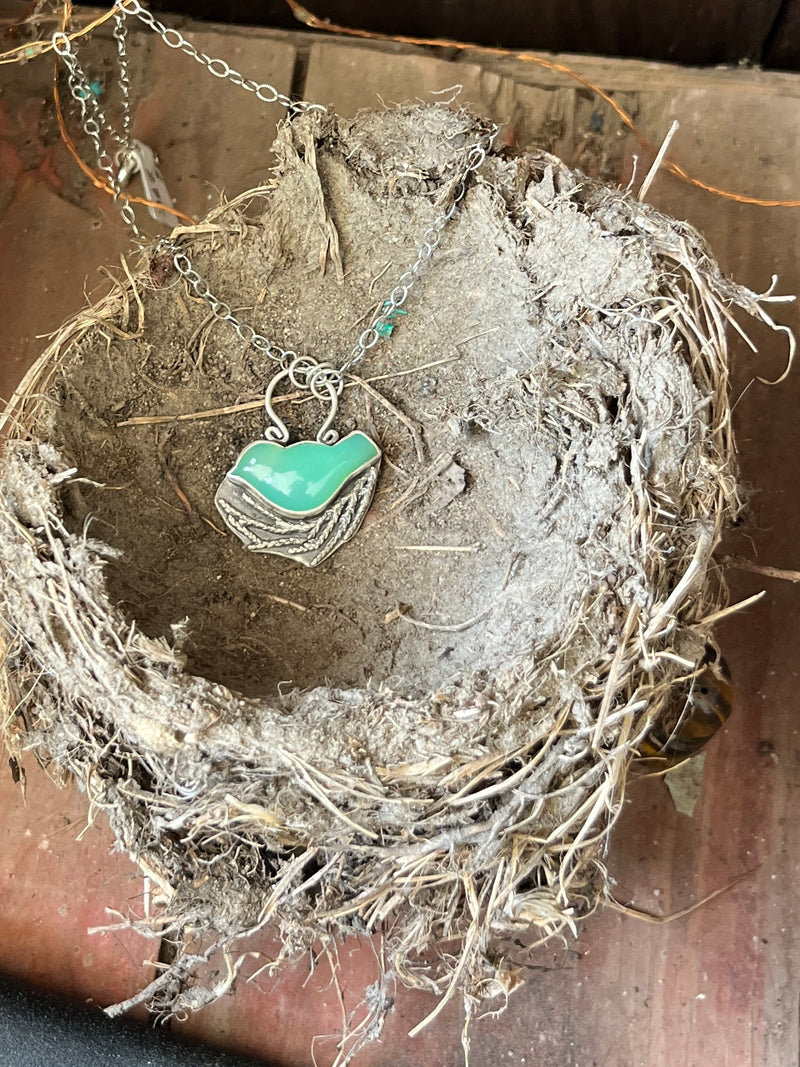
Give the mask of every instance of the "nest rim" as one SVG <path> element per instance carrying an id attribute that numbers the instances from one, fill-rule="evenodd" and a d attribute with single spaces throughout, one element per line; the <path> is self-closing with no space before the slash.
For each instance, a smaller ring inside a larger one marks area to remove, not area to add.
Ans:
<path id="1" fill-rule="evenodd" d="M 201 951 L 183 950 L 172 970 L 119 1009 L 147 1000 L 174 1012 L 197 1008 L 218 994 L 191 989 L 169 993 L 168 982 L 204 957 L 277 920 L 284 943 L 279 959 L 287 959 L 342 930 L 384 930 L 391 972 L 405 985 L 435 989 L 445 1001 L 459 988 L 471 1004 L 482 997 L 506 994 L 516 983 L 515 971 L 491 947 L 492 938 L 520 928 L 536 930 L 543 941 L 575 930 L 575 923 L 609 898 L 601 852 L 621 808 L 626 777 L 636 749 L 661 714 L 677 678 L 691 678 L 700 668 L 678 658 L 659 680 L 658 671 L 671 654 L 665 638 L 676 625 L 693 633 L 702 644 L 713 644 L 712 627 L 728 610 L 725 586 L 710 587 L 706 575 L 725 523 L 740 509 L 728 399 L 727 330 L 732 302 L 777 331 L 760 298 L 723 279 L 695 232 L 618 193 L 619 200 L 653 240 L 657 253 L 673 265 L 691 299 L 675 301 L 672 321 L 689 350 L 695 379 L 704 385 L 711 409 L 710 450 L 717 463 L 706 499 L 692 501 L 697 533 L 695 548 L 667 566 L 659 553 L 650 557 L 653 597 L 647 608 L 631 604 L 614 653 L 598 666 L 593 705 L 597 712 L 584 737 L 596 755 L 594 784 L 585 798 L 533 853 L 521 842 L 527 822 L 493 804 L 504 793 L 491 776 L 502 761 L 514 790 L 536 781 L 544 750 L 560 744 L 562 758 L 569 758 L 574 727 L 565 727 L 569 708 L 565 708 L 557 729 L 531 741 L 525 752 L 490 753 L 483 766 L 472 766 L 454 793 L 470 799 L 476 813 L 488 804 L 477 830 L 451 826 L 385 846 L 373 826 L 358 821 L 359 795 L 366 805 L 402 803 L 454 770 L 446 766 L 396 770 L 378 804 L 372 783 L 326 773 L 283 748 L 283 739 L 253 731 L 246 746 L 220 727 L 190 717 L 175 724 L 172 732 L 145 716 L 102 726 L 101 737 L 122 736 L 133 757 L 143 756 L 161 785 L 192 782 L 194 761 L 202 758 L 204 739 L 214 733 L 231 760 L 228 781 L 216 781 L 211 796 L 198 798 L 194 815 L 206 819 L 208 834 L 229 832 L 232 824 L 274 853 L 274 868 L 253 900 L 252 886 L 244 885 L 236 907 L 223 914 L 186 893 L 174 855 L 166 865 L 114 811 L 113 791 L 88 741 L 75 746 L 68 769 L 88 793 L 93 811 L 105 809 L 121 844 L 160 891 L 163 908 L 181 917 L 170 928 L 183 931 L 188 923 L 212 942 Z M 134 275 L 126 267 L 127 281 L 63 326 L 17 388 L 0 420 L 7 451 L 38 447 L 34 431 L 41 403 L 71 347 L 96 325 L 116 320 L 125 301 L 143 311 L 138 288 L 147 266 Z M 328 810 L 338 833 L 336 843 L 305 840 L 264 806 L 235 796 L 242 761 L 271 749 L 306 794 Z M 31 747 L 48 764 L 48 725 L 22 715 L 19 677 L 31 675 L 36 657 L 6 625 L 0 684 L 8 709 L 4 723 L 5 741 L 16 756 Z M 124 637 L 123 670 L 146 671 L 157 698 L 168 691 L 181 664 L 176 651 L 131 629 Z M 255 187 L 213 210 L 199 226 L 174 231 L 186 244 L 207 239 L 208 229 L 235 219 L 240 206 L 271 191 L 271 185 Z M 320 890 L 343 855 L 358 856 L 358 870 L 369 864 L 373 881 L 356 879 L 332 908 Z M 234 701 L 246 716 L 253 704 L 203 679 L 188 679 L 186 693 L 208 712 Z M 43 509 L 44 537 L 66 578 L 68 569 L 54 503 L 63 472 L 51 471 L 51 504 Z M 463 947 L 448 965 L 420 976 L 415 960 L 432 942 L 460 938 Z M 413 906 L 414 896 L 438 878 L 451 887 L 454 903 L 436 916 Z M 147 937 L 163 936 L 162 914 L 131 924 Z M 493 841 L 492 875 L 481 864 L 480 849 Z M 120 624 L 109 611 L 106 642 L 122 636 Z M 657 500 L 641 514 L 642 530 L 651 530 Z M 244 860 L 253 851 L 250 843 L 235 855 Z M 547 156 L 553 166 L 572 175 L 562 162 Z M 348 795 L 357 797 L 349 808 L 341 799 Z"/>

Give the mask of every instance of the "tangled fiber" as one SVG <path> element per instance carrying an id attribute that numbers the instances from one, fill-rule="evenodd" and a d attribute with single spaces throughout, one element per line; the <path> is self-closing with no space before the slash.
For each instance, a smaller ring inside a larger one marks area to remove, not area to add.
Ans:
<path id="1" fill-rule="evenodd" d="M 502 947 L 509 937 L 565 935 L 608 896 L 603 854 L 639 747 L 704 664 L 726 593 L 709 566 L 723 528 L 740 510 L 730 419 L 727 334 L 735 307 L 776 329 L 761 298 L 724 278 L 697 233 L 619 190 L 590 179 L 544 153 L 490 153 L 391 331 L 347 380 L 339 428 L 366 428 L 387 457 L 372 510 L 358 537 L 316 571 L 249 553 L 223 531 L 213 506 L 214 489 L 240 448 L 263 432 L 262 400 L 270 366 L 213 316 L 154 243 L 114 275 L 110 293 L 64 326 L 22 384 L 5 414 L 0 506 L 6 742 L 78 782 L 151 886 L 148 911 L 129 920 L 142 934 L 172 939 L 175 959 L 138 998 L 167 1013 L 196 1009 L 230 987 L 250 933 L 271 923 L 281 936 L 279 962 L 346 931 L 381 932 L 388 976 L 474 1004 L 509 990 L 516 980 Z M 311 112 L 280 128 L 271 180 L 174 234 L 210 287 L 238 316 L 285 347 L 341 362 L 441 211 L 483 126 L 466 112 L 433 105 L 361 113 L 352 123 Z M 302 397 L 287 395 L 281 411 L 299 433 L 313 433 L 321 414 Z M 389 1003 L 373 989 L 359 1039 L 374 1037 Z M 220 951 L 228 958 L 227 979 L 203 983 L 203 963 Z M 435 955 L 432 946 L 455 939 L 459 948 Z"/>

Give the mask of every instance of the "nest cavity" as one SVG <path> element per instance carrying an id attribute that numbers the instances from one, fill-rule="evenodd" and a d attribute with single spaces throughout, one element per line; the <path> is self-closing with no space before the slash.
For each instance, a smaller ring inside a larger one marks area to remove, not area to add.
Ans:
<path id="1" fill-rule="evenodd" d="M 342 930 L 384 931 L 387 966 L 404 984 L 481 996 L 510 986 L 498 943 L 508 936 L 561 934 L 605 898 L 607 879 L 600 857 L 638 747 L 669 704 L 672 687 L 700 669 L 725 592 L 709 580 L 708 565 L 724 524 L 739 508 L 730 425 L 726 330 L 732 305 L 769 323 L 758 297 L 725 279 L 694 230 L 540 152 L 490 153 L 384 339 L 351 369 L 337 427 L 370 432 L 386 456 L 372 509 L 357 537 L 317 570 L 247 552 L 224 529 L 213 505 L 215 488 L 242 447 L 264 433 L 263 392 L 274 368 L 187 286 L 157 243 L 113 274 L 113 291 L 64 327 L 23 383 L 8 412 L 0 494 L 0 546 L 9 744 L 76 778 L 155 888 L 151 913 L 131 920 L 144 934 L 173 933 L 177 959 L 141 996 L 170 1012 L 196 1007 L 221 991 L 185 980 L 199 960 L 269 922 L 280 930 L 285 959 Z M 173 235 L 216 297 L 282 348 L 342 364 L 456 189 L 470 148 L 487 130 L 466 112 L 435 106 L 362 113 L 350 122 L 311 112 L 280 128 L 272 179 Z M 297 436 L 313 435 L 323 415 L 316 402 L 289 395 L 279 409 Z M 456 937 L 461 951 L 433 960 L 425 950 Z"/>

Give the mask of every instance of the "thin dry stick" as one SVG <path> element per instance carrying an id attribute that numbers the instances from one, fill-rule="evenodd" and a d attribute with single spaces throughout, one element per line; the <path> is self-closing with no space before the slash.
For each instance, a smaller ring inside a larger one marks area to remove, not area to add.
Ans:
<path id="1" fill-rule="evenodd" d="M 306 612 L 310 610 L 309 608 L 295 601 L 278 596 L 274 594 L 267 594 L 267 598 L 275 602 L 288 606 L 290 606 L 302 612 Z"/>
<path id="2" fill-rule="evenodd" d="M 257 400 L 242 402 L 222 407 L 174 415 L 134 416 L 116 424 L 118 428 L 200 420 L 229 415 L 263 408 L 264 402 L 263 397 Z M 452 362 L 459 357 L 449 357 L 413 368 L 384 374 L 365 379 L 355 379 L 345 384 L 344 388 L 351 388 L 368 383 L 404 377 L 438 366 Z M 273 404 L 299 401 L 303 403 L 310 399 L 299 392 L 293 392 L 273 398 Z M 397 414 L 397 410 L 392 408 L 393 414 Z"/>
<path id="3" fill-rule="evenodd" d="M 240 403 L 219 408 L 209 409 L 203 411 L 176 415 L 136 416 L 117 423 L 118 428 L 137 426 L 156 425 L 204 419 L 238 413 L 263 408 L 264 404 L 263 398 L 258 400 Z M 275 398 L 274 403 L 283 402 L 291 398 L 288 396 Z"/>
<path id="4" fill-rule="evenodd" d="M 359 385 L 372 397 L 377 401 L 406 427 L 412 439 L 419 463 L 424 463 L 424 447 L 420 430 L 416 424 L 398 408 L 379 392 L 373 388 L 366 380 L 350 374 L 350 378 Z"/>
<path id="5" fill-rule="evenodd" d="M 723 565 L 768 577 L 795 583 L 800 582 L 800 570 L 785 569 L 759 564 L 741 557 L 725 556 L 721 561 Z"/>
<path id="6" fill-rule="evenodd" d="M 711 626 L 725 617 L 743 610 L 753 605 L 765 597 L 766 591 L 763 590 L 754 595 L 727 607 L 718 610 L 706 616 L 702 620 L 702 625 L 705 627 Z"/>
<path id="7" fill-rule="evenodd" d="M 638 195 L 638 199 L 642 201 L 645 200 L 647 194 L 656 176 L 662 165 L 672 140 L 679 128 L 679 121 L 673 121 L 655 158 L 640 188 Z"/>
<path id="8" fill-rule="evenodd" d="M 138 325 L 135 333 L 125 335 L 129 338 L 137 338 L 142 336 L 144 332 L 145 312 L 143 303 L 134 279 L 132 275 L 126 259 L 124 255 L 120 255 L 120 261 L 129 283 L 131 291 L 137 304 L 138 316 Z"/>
<path id="9" fill-rule="evenodd" d="M 395 546 L 395 551 L 410 551 L 428 553 L 474 553 L 480 550 L 480 544 L 478 544 L 463 546 L 435 545 L 399 545 Z"/>
<path id="10" fill-rule="evenodd" d="M 473 920 L 463 944 L 459 960 L 446 991 L 440 998 L 435 1008 L 419 1023 L 409 1031 L 408 1036 L 412 1038 L 416 1036 L 434 1021 L 451 999 L 458 987 L 461 976 L 473 957 L 474 949 L 480 933 L 480 928 L 475 910 L 473 913 Z M 465 875 L 464 879 L 465 889 L 469 890 L 471 880 Z"/>
<path id="11" fill-rule="evenodd" d="M 416 627 L 430 631 L 461 632 L 466 630 L 488 617 L 491 611 L 490 607 L 479 614 L 460 623 L 454 624 L 434 624 L 415 619 L 406 613 L 398 609 L 396 617 Z"/>
<path id="12" fill-rule="evenodd" d="M 638 620 L 641 611 L 640 606 L 634 603 L 629 610 L 625 623 L 624 628 L 611 663 L 592 739 L 592 748 L 599 749 L 601 742 L 606 720 L 618 688 L 620 671 L 624 663 L 629 641 Z"/>
<path id="13" fill-rule="evenodd" d="M 216 950 L 224 945 L 222 940 L 216 942 L 201 954 L 194 955 L 186 954 L 181 956 L 167 969 L 137 994 L 117 1004 L 112 1005 L 104 1009 L 105 1014 L 111 1018 L 116 1018 L 139 1004 L 151 999 L 158 991 L 172 982 L 178 981 L 186 975 L 193 969 L 208 961 Z"/>
<path id="14" fill-rule="evenodd" d="M 665 924 L 685 917 L 731 889 L 759 869 L 759 865 L 746 871 L 725 885 L 717 889 L 700 900 L 676 912 L 662 916 L 623 905 L 612 896 L 607 896 L 607 903 L 612 909 L 635 919 L 654 924 Z"/>
<path id="15" fill-rule="evenodd" d="M 703 531 L 699 536 L 693 557 L 689 565 L 673 591 L 664 603 L 654 614 L 645 632 L 645 640 L 651 640 L 669 616 L 674 614 L 700 576 L 703 567 L 709 557 L 712 544 L 712 534 Z"/>

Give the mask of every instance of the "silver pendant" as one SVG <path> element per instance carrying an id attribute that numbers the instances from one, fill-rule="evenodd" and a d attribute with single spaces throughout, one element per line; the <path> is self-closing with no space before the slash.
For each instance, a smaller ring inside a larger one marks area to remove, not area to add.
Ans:
<path id="1" fill-rule="evenodd" d="M 311 567 L 320 564 L 354 536 L 364 520 L 377 484 L 381 453 L 374 441 L 359 430 L 341 439 L 333 427 L 343 383 L 341 375 L 333 366 L 300 356 L 271 379 L 265 397 L 265 408 L 271 421 L 262 440 L 246 446 L 218 488 L 214 501 L 228 528 L 253 552 L 276 554 Z M 287 377 L 295 388 L 310 391 L 313 396 L 329 402 L 330 409 L 314 441 L 289 442 L 289 429 L 273 410 L 272 401 L 276 386 Z"/>

